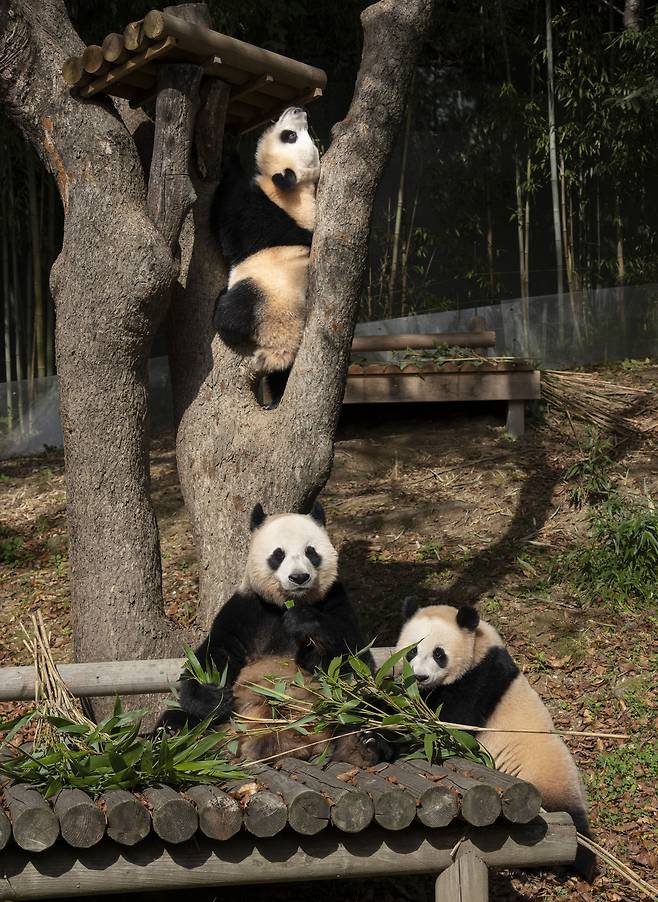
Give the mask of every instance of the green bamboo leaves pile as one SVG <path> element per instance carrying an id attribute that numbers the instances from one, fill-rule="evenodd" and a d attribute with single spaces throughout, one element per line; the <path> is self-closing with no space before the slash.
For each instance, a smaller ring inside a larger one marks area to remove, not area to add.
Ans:
<path id="1" fill-rule="evenodd" d="M 0 774 L 17 782 L 30 784 L 49 799 L 64 788 L 79 788 L 95 798 L 112 789 L 138 790 L 157 783 L 165 783 L 173 787 L 243 778 L 246 771 L 231 762 L 235 752 L 235 738 L 228 732 L 207 732 L 211 718 L 190 729 L 185 728 L 173 737 L 161 728 L 151 736 L 139 736 L 145 710 L 124 712 L 118 698 L 112 715 L 97 725 L 46 714 L 39 705 L 32 711 L 11 721 L 0 721 L 0 732 L 7 732 L 3 745 L 4 758 L 0 762 Z M 29 726 L 36 719 L 42 719 L 52 727 L 51 736 L 56 737 L 38 748 L 17 748 L 7 745 L 17 732 Z"/>
<path id="2" fill-rule="evenodd" d="M 493 762 L 488 753 L 471 734 L 463 730 L 443 724 L 440 717 L 440 707 L 434 710 L 425 701 L 419 691 L 416 679 L 406 657 L 409 648 L 404 648 L 391 655 L 374 674 L 359 655 L 351 655 L 346 659 L 336 656 L 325 671 L 316 670 L 314 684 L 306 684 L 308 703 L 292 697 L 285 679 L 272 679 L 268 686 L 250 684 L 250 688 L 267 700 L 272 710 L 272 718 L 282 729 L 295 730 L 304 736 L 325 730 L 368 731 L 380 732 L 401 757 L 439 763 L 456 755 L 493 767 Z M 299 671 L 292 681 L 298 688 L 304 685 L 303 676 Z M 250 724 L 237 719 L 236 728 L 250 732 Z M 290 710 L 299 712 L 299 717 L 290 720 Z M 394 675 L 396 665 L 401 665 L 401 674 Z M 320 752 L 320 761 L 326 754 L 326 749 Z"/>

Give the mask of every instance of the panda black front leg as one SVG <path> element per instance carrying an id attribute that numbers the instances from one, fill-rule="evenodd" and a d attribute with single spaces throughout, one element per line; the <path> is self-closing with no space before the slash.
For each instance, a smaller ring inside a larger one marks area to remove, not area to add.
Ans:
<path id="1" fill-rule="evenodd" d="M 322 638 L 321 619 L 317 612 L 310 604 L 299 603 L 283 612 L 283 625 L 287 634 L 302 647 L 314 643 L 320 646 Z"/>

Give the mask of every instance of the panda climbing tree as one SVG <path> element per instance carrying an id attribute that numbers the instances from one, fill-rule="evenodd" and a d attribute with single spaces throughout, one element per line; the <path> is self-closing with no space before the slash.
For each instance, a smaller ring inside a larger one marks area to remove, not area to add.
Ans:
<path id="1" fill-rule="evenodd" d="M 155 122 L 120 99 L 85 100 L 60 77 L 64 61 L 84 48 L 70 21 L 63 0 L 5 0 L 0 18 L 0 98 L 5 112 L 34 148 L 57 183 L 65 218 L 63 247 L 50 276 L 56 311 L 56 356 L 64 434 L 75 653 L 79 661 L 166 657 L 180 649 L 182 636 L 164 616 L 158 530 L 149 491 L 148 360 L 155 332 L 167 321 L 177 434 L 176 450 L 183 495 L 194 528 L 200 573 L 198 632 L 205 632 L 218 606 L 237 583 L 248 547 L 243 517 L 259 499 L 271 510 L 306 511 L 328 476 L 354 321 L 364 273 L 373 197 L 401 121 L 412 71 L 431 20 L 432 0 L 378 0 L 361 13 L 364 36 L 361 66 L 349 112 L 334 128 L 318 185 L 316 225 L 310 257 L 307 320 L 283 400 L 274 410 L 264 410 L 255 399 L 245 358 L 217 337 L 212 318 L 218 295 L 227 280 L 227 268 L 210 225 L 210 206 L 221 172 L 221 132 L 228 91 L 218 79 L 208 80 L 198 65 L 159 63 Z M 169 8 L 169 12 L 212 28 L 205 3 Z"/>

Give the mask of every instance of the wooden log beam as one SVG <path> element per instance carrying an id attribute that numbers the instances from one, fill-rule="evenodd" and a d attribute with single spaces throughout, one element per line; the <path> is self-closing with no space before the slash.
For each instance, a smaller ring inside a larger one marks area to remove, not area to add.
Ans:
<path id="1" fill-rule="evenodd" d="M 144 51 L 133 56 L 120 66 L 111 68 L 108 72 L 81 88 L 80 97 L 89 98 L 102 91 L 108 91 L 114 85 L 129 78 L 136 83 L 134 76 L 139 80 L 139 70 L 144 68 L 151 62 L 167 56 L 173 51 L 176 45 L 175 39 L 169 38 L 147 47 Z"/>
<path id="2" fill-rule="evenodd" d="M 378 766 L 375 772 L 387 780 L 393 780 L 402 786 L 414 796 L 418 805 L 416 815 L 419 822 L 425 826 L 435 828 L 448 826 L 457 816 L 459 812 L 458 796 L 449 786 L 436 783 L 426 778 L 423 774 L 399 762 L 392 764 L 383 764 Z"/>
<path id="3" fill-rule="evenodd" d="M 494 788 L 500 797 L 502 812 L 503 816 L 512 823 L 528 823 L 539 814 L 542 801 L 540 793 L 534 785 L 511 775 L 505 774 L 474 762 L 459 758 L 452 758 L 446 762 L 445 767 L 449 770 L 454 770 L 479 782 L 488 784 Z"/>
<path id="4" fill-rule="evenodd" d="M 150 808 L 153 828 L 156 834 L 165 842 L 175 844 L 186 842 L 196 833 L 198 826 L 198 818 L 196 810 L 192 803 L 183 797 L 170 786 L 160 785 L 144 789 L 142 793 Z"/>
<path id="5" fill-rule="evenodd" d="M 460 854 L 473 853 L 492 868 L 552 866 L 573 863 L 577 848 L 576 831 L 570 817 L 563 813 L 544 813 L 529 825 L 498 824 L 465 832 L 462 824 L 437 831 L 417 826 L 395 833 L 374 826 L 364 833 L 352 835 L 329 829 L 309 838 L 287 832 L 263 842 L 242 832 L 232 839 L 229 854 L 218 854 L 217 844 L 200 836 L 172 849 L 153 836 L 126 852 L 111 843 L 103 842 L 89 850 L 72 849 L 61 844 L 34 857 L 13 846 L 3 851 L 3 874 L 0 883 L 2 896 L 9 900 L 36 900 L 102 893 L 120 894 L 172 890 L 191 892 L 192 888 L 259 883 L 283 883 L 321 879 L 378 877 L 391 875 L 436 874 L 452 865 L 451 853 L 459 842 Z"/>
<path id="6" fill-rule="evenodd" d="M 264 86 L 269 85 L 274 83 L 274 77 L 268 73 L 254 77 L 241 85 L 235 87 L 231 90 L 230 97 L 231 102 L 235 101 L 259 91 Z"/>
<path id="7" fill-rule="evenodd" d="M 0 851 L 5 848 L 11 837 L 11 824 L 7 816 L 0 807 Z"/>
<path id="8" fill-rule="evenodd" d="M 275 836 L 283 830 L 288 821 L 288 814 L 286 804 L 280 796 L 267 789 L 261 789 L 257 792 L 254 780 L 229 780 L 220 787 L 226 792 L 238 800 L 241 806 L 243 815 L 243 823 L 246 830 L 254 836 L 260 838 Z"/>
<path id="9" fill-rule="evenodd" d="M 102 45 L 102 51 L 104 59 L 109 63 L 115 65 L 119 65 L 127 61 L 130 55 L 125 46 L 125 42 L 123 34 L 111 33 L 104 38 Z"/>
<path id="10" fill-rule="evenodd" d="M 58 819 L 62 838 L 71 846 L 78 848 L 89 848 L 97 844 L 103 838 L 106 828 L 106 819 L 103 812 L 86 793 L 78 789 L 63 789 L 54 800 L 53 808 Z"/>
<path id="11" fill-rule="evenodd" d="M 190 798 L 196 806 L 199 822 L 199 827 L 205 836 L 211 839 L 226 841 L 235 835 L 242 827 L 242 812 L 237 801 L 226 793 L 214 786 L 202 784 L 190 787 L 186 791 L 186 796 Z"/>
<path id="12" fill-rule="evenodd" d="M 88 45 L 82 55 L 83 68 L 86 73 L 94 77 L 98 77 L 108 71 L 110 67 L 108 62 L 104 58 L 102 46 L 96 45 Z"/>
<path id="13" fill-rule="evenodd" d="M 488 870 L 486 864 L 478 856 L 468 853 L 461 856 L 448 868 L 440 875 L 436 882 L 436 902 L 487 902 L 489 897 L 488 888 Z"/>
<path id="14" fill-rule="evenodd" d="M 331 824 L 346 833 L 355 833 L 363 831 L 371 822 L 374 816 L 374 804 L 370 796 L 364 791 L 356 787 L 351 787 L 344 782 L 336 779 L 331 773 L 324 771 L 319 767 L 294 758 L 283 758 L 279 765 L 280 769 L 308 787 L 328 797 L 331 801 Z"/>
<path id="15" fill-rule="evenodd" d="M 354 785 L 368 794 L 374 803 L 374 820 L 380 826 L 386 829 L 395 831 L 404 829 L 412 823 L 416 815 L 416 801 L 412 794 L 401 786 L 390 782 L 377 774 L 351 767 L 335 761 L 323 769 L 337 779 L 346 779 L 348 783 Z"/>
<path id="16" fill-rule="evenodd" d="M 273 792 L 281 796 L 286 803 L 288 814 L 288 824 L 295 832 L 305 835 L 314 835 L 326 827 L 330 820 L 330 805 L 326 798 L 319 792 L 309 788 L 283 773 L 268 767 L 260 767 L 250 770 L 256 780 Z"/>
<path id="17" fill-rule="evenodd" d="M 110 661 L 93 663 L 59 664 L 57 670 L 71 693 L 77 697 L 98 697 L 139 694 L 167 694 L 177 682 L 183 668 L 184 658 L 134 661 Z M 35 680 L 34 667 L 30 666 L 0 667 L 0 701 L 18 700 L 27 701 L 34 699 Z M 379 666 L 396 651 L 391 647 L 372 648 L 375 665 Z M 212 165 L 206 160 L 204 165 Z"/>
<path id="18" fill-rule="evenodd" d="M 352 352 L 363 352 L 386 351 L 412 349 L 431 349 L 441 346 L 484 348 L 494 347 L 496 343 L 496 331 L 475 331 L 473 332 L 452 332 L 419 334 L 415 333 L 377 335 L 356 335 L 352 342 Z"/>
<path id="19" fill-rule="evenodd" d="M 487 826 L 495 822 L 501 813 L 501 801 L 499 795 L 494 787 L 478 780 L 438 765 L 430 765 L 422 761 L 411 761 L 397 765 L 403 772 L 407 770 L 422 774 L 430 781 L 435 780 L 439 782 L 436 784 L 446 788 L 459 798 L 459 809 L 462 819 L 468 823 L 478 827 Z"/>
<path id="20" fill-rule="evenodd" d="M 138 53 L 143 51 L 148 47 L 149 41 L 143 29 L 143 20 L 139 20 L 128 24 L 125 28 L 123 33 L 125 49 L 132 53 Z"/>
<path id="21" fill-rule="evenodd" d="M 54 844 L 59 835 L 59 823 L 57 817 L 49 805 L 38 792 L 23 784 L 17 784 L 4 788 L 4 800 L 9 813 L 14 841 L 22 849 L 29 852 L 42 852 Z"/>
<path id="22" fill-rule="evenodd" d="M 160 40 L 165 37 L 174 37 L 181 48 L 202 57 L 219 55 L 222 61 L 255 75 L 267 73 L 301 89 L 316 87 L 324 88 L 327 80 L 326 73 L 322 70 L 241 41 L 183 19 L 165 11 L 153 10 L 147 14 L 144 20 L 144 31 L 150 40 Z"/>
<path id="23" fill-rule="evenodd" d="M 105 793 L 101 798 L 106 810 L 108 836 L 116 842 L 125 846 L 132 846 L 144 839 L 149 834 L 151 827 L 151 820 L 148 812 L 144 805 L 139 802 L 135 796 L 124 790 L 112 790 Z"/>
<path id="24" fill-rule="evenodd" d="M 89 77 L 85 73 L 82 56 L 73 56 L 66 59 L 62 68 L 62 74 L 65 81 L 69 86 L 73 87 L 88 81 Z"/>

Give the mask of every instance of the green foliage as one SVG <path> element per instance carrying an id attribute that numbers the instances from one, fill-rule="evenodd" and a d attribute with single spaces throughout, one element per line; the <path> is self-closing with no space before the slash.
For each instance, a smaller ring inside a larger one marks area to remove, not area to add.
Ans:
<path id="1" fill-rule="evenodd" d="M 560 557 L 555 573 L 560 577 L 568 576 L 586 600 L 601 601 L 614 607 L 640 606 L 650 608 L 658 599 L 658 513 L 651 502 L 624 502 L 617 496 L 612 496 L 608 503 L 594 510 L 590 517 L 590 541 L 582 548 Z"/>
<path id="2" fill-rule="evenodd" d="M 359 655 L 351 655 L 346 659 L 337 656 L 330 663 L 326 671 L 316 670 L 314 683 L 305 685 L 310 698 L 306 705 L 290 695 L 287 680 L 278 679 L 268 686 L 251 685 L 252 689 L 269 703 L 275 720 L 285 719 L 282 729 L 292 729 L 304 734 L 339 728 L 358 731 L 380 730 L 401 755 L 409 759 L 424 759 L 432 763 L 439 763 L 451 757 L 459 756 L 493 766 L 490 756 L 471 734 L 458 728 L 446 726 L 440 719 L 440 706 L 435 710 L 428 706 L 419 692 L 417 681 L 406 658 L 408 647 L 390 656 L 374 674 Z M 298 672 L 292 681 L 297 686 L 303 685 L 303 675 Z M 293 719 L 285 718 L 290 708 L 301 713 Z M 403 673 L 393 676 L 393 671 L 401 664 Z"/>
<path id="3" fill-rule="evenodd" d="M 22 537 L 16 535 L 0 536 L 0 563 L 4 564 L 11 565 L 21 560 L 24 541 Z"/>
<path id="4" fill-rule="evenodd" d="M 217 668 L 213 660 L 209 658 L 203 666 L 189 644 L 185 643 L 184 648 L 185 660 L 183 666 L 183 670 L 190 678 L 203 685 L 208 684 L 212 684 L 222 688 L 226 685 L 228 663 L 222 672 Z"/>
<path id="5" fill-rule="evenodd" d="M 566 481 L 576 483 L 570 491 L 570 500 L 572 505 L 579 509 L 586 504 L 598 504 L 608 499 L 613 491 L 614 487 L 608 472 L 613 463 L 608 453 L 612 447 L 609 441 L 603 440 L 597 430 L 589 430 L 586 447 L 581 459 L 568 468 L 564 477 Z"/>
<path id="6" fill-rule="evenodd" d="M 658 746 L 653 742 L 627 744 L 618 749 L 599 755 L 587 776 L 588 792 L 591 798 L 599 801 L 598 816 L 602 823 L 609 825 L 626 823 L 632 818 L 646 813 L 641 806 L 629 801 L 639 798 L 643 787 L 655 786 L 658 779 Z"/>
<path id="7" fill-rule="evenodd" d="M 152 736 L 142 737 L 138 734 L 145 711 L 123 712 L 118 699 L 113 714 L 97 725 L 44 714 L 39 708 L 13 720 L 0 720 L 0 731 L 7 734 L 2 745 L 3 751 L 10 752 L 9 742 L 14 734 L 36 718 L 41 718 L 54 728 L 55 739 L 42 747 L 28 751 L 11 747 L 11 753 L 0 759 L 0 774 L 15 781 L 32 785 L 48 799 L 64 788 L 80 788 L 95 798 L 111 789 L 137 790 L 160 782 L 176 787 L 199 782 L 216 782 L 245 776 L 244 770 L 230 763 L 230 756 L 235 753 L 235 743 L 227 732 L 213 732 L 206 734 L 211 718 L 190 729 L 185 727 L 176 737 L 159 728 Z"/>

